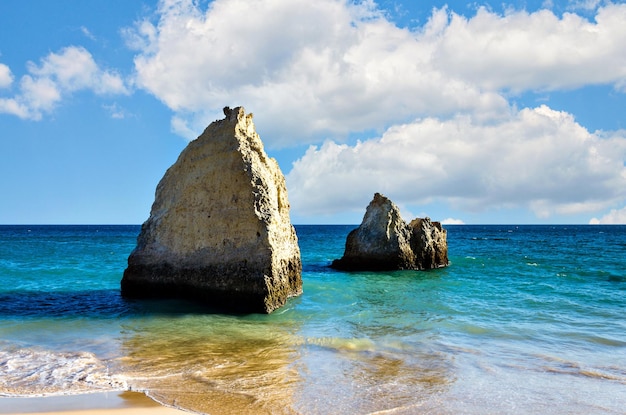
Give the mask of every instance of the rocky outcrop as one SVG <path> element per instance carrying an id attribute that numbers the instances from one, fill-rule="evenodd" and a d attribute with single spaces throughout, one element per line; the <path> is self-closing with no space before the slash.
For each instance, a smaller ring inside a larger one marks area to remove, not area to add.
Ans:
<path id="1" fill-rule="evenodd" d="M 341 259 L 333 261 L 331 267 L 344 270 L 424 270 L 448 266 L 447 232 L 439 222 L 433 222 L 428 218 L 416 218 L 408 224 L 402 219 L 398 207 L 390 200 L 377 192 L 367 208 L 361 225 L 356 229 L 350 232 L 347 238 L 344 255 Z"/>
<path id="2" fill-rule="evenodd" d="M 128 258 L 128 265 L 121 282 L 122 295 L 126 297 L 177 297 L 197 299 L 209 305 L 238 312 L 259 312 L 268 313 L 285 304 L 287 299 L 302 293 L 301 260 L 296 234 L 289 217 L 289 205 L 284 177 L 276 161 L 267 156 L 252 121 L 252 114 L 246 115 L 243 107 L 232 109 L 227 107 L 223 110 L 227 118 L 211 123 L 200 136 L 186 147 L 158 184 L 149 219 L 143 225 L 135 248 Z"/>

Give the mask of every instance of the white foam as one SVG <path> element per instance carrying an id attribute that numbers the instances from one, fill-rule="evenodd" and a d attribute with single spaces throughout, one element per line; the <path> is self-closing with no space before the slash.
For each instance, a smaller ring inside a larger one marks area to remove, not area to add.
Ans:
<path id="1" fill-rule="evenodd" d="M 91 353 L 85 352 L 60 352 L 31 348 L 0 349 L 0 395 L 11 396 L 33 396 L 82 393 L 92 391 L 103 391 L 128 390 L 128 385 L 122 376 L 111 373 L 106 363 Z"/>

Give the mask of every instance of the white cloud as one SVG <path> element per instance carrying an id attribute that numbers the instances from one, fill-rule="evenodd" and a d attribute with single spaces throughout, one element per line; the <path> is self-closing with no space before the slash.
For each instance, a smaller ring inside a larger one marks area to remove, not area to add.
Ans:
<path id="1" fill-rule="evenodd" d="M 0 98 L 0 114 L 3 113 L 15 115 L 21 118 L 29 118 L 29 109 L 25 106 L 16 100 L 12 98 Z"/>
<path id="2" fill-rule="evenodd" d="M 491 121 L 507 115 L 508 104 L 502 92 L 576 87 L 591 84 L 612 84 L 621 89 L 626 88 L 626 26 L 626 4 L 609 4 L 597 10 L 594 22 L 569 12 L 560 17 L 547 9 L 535 12 L 511 11 L 502 16 L 480 7 L 474 17 L 466 18 L 445 9 L 435 10 L 426 24 L 414 31 L 397 27 L 386 19 L 373 2 L 356 3 L 333 0 L 260 0 L 252 3 L 240 0 L 214 0 L 205 11 L 190 0 L 161 0 L 156 24 L 144 21 L 125 31 L 129 45 L 138 51 L 135 61 L 137 84 L 155 95 L 175 112 L 176 122 L 199 132 L 224 105 L 244 105 L 256 114 L 257 126 L 270 146 L 317 142 L 325 137 L 338 138 L 355 131 L 383 130 L 393 124 L 430 116 L 444 119 L 459 113 L 468 114 L 476 120 Z"/>
<path id="3" fill-rule="evenodd" d="M 626 50 L 622 47 L 626 42 L 626 4 L 610 4 L 597 10 L 594 23 L 573 13 L 565 13 L 562 17 L 558 17 L 548 10 L 542 10 L 532 13 L 518 11 L 502 16 L 481 8 L 474 17 L 468 18 L 450 13 L 448 23 L 441 27 L 433 56 L 434 65 L 447 74 L 490 90 L 502 89 L 515 91 L 549 89 L 573 88 L 591 84 L 612 84 L 622 87 L 626 76 Z M 444 9 L 434 13 L 443 14 Z"/>
<path id="4" fill-rule="evenodd" d="M 85 49 L 80 47 L 68 47 L 61 50 L 60 54 L 52 53 L 42 60 L 39 66 L 31 62 L 28 64 L 29 72 L 41 79 L 48 79 L 56 83 L 60 89 L 70 92 L 82 89 L 90 89 L 99 94 L 122 94 L 128 92 L 121 77 L 116 73 L 100 69 L 89 52 Z"/>
<path id="5" fill-rule="evenodd" d="M 522 207 L 532 210 L 537 217 L 550 217 L 555 214 L 587 212 L 607 207 L 626 196 L 626 169 L 623 164 L 626 154 L 626 132 L 608 137 L 589 132 L 575 121 L 571 115 L 542 106 L 534 109 L 524 109 L 498 122 L 483 124 L 461 114 L 450 120 L 426 118 L 407 124 L 391 127 L 379 138 L 348 146 L 329 141 L 319 148 L 312 146 L 294 166 L 287 178 L 292 208 L 300 215 L 318 215 L 353 209 L 364 205 L 364 198 L 379 190 L 397 203 L 408 205 L 422 205 L 441 200 L 458 209 L 481 211 L 489 209 Z"/>
<path id="6" fill-rule="evenodd" d="M 385 20 L 370 2 L 356 4 L 333 0 L 308 1 L 302 0 L 267 0 L 251 2 L 215 0 L 205 12 L 194 6 L 192 1 L 162 1 L 158 24 L 139 23 L 136 30 L 126 32 L 130 45 L 142 51 L 136 56 L 137 84 L 151 92 L 177 113 L 176 117 L 201 130 L 224 105 L 244 105 L 256 114 L 257 125 L 269 144 L 313 141 L 325 136 L 342 135 L 355 131 L 385 128 L 395 122 L 404 122 L 420 114 L 449 115 L 459 111 L 482 114 L 487 117 L 507 109 L 507 101 L 496 92 L 486 91 L 434 69 L 430 60 L 433 44 L 428 35 L 399 28 Z"/>
<path id="7" fill-rule="evenodd" d="M 619 209 L 613 209 L 608 213 L 598 219 L 594 217 L 589 222 L 589 224 L 626 224 L 626 207 Z"/>
<path id="8" fill-rule="evenodd" d="M 129 94 L 128 89 L 120 75 L 112 71 L 100 69 L 89 52 L 84 48 L 71 46 L 63 49 L 58 53 L 51 53 L 40 61 L 39 65 L 32 62 L 27 63 L 28 74 L 22 76 L 19 83 L 19 93 L 9 98 L 0 98 L 0 112 L 12 114 L 24 119 L 40 119 L 43 113 L 52 111 L 65 95 L 81 90 L 90 90 L 97 94 Z"/>
<path id="9" fill-rule="evenodd" d="M 116 119 L 124 119 L 129 117 L 133 115 L 129 113 L 123 108 L 121 107 L 116 103 L 112 103 L 114 104 L 103 104 L 102 107 L 104 109 L 110 113 L 111 118 Z"/>
<path id="10" fill-rule="evenodd" d="M 601 0 L 570 0 L 569 3 L 568 8 L 572 10 L 595 10 L 600 6 L 603 1 Z"/>
<path id="11" fill-rule="evenodd" d="M 80 30 L 83 34 L 85 36 L 91 40 L 96 40 L 96 38 L 87 27 L 81 25 Z"/>
<path id="12" fill-rule="evenodd" d="M 24 75 L 20 82 L 21 99 L 30 110 L 33 118 L 37 119 L 41 117 L 41 111 L 51 111 L 56 104 L 61 99 L 61 91 L 58 84 L 48 77 L 38 77 L 34 78 L 29 75 Z"/>
<path id="13" fill-rule="evenodd" d="M 10 69 L 7 65 L 3 64 L 0 63 L 0 88 L 6 88 L 10 87 L 13 81 L 13 76 Z"/>
<path id="14" fill-rule="evenodd" d="M 442 225 L 462 225 L 466 223 L 464 221 L 460 219 L 451 218 L 447 218 L 440 221 Z"/>
<path id="15" fill-rule="evenodd" d="M 124 38 L 127 46 L 132 50 L 141 51 L 144 53 L 155 53 L 158 49 L 157 28 L 148 21 L 141 21 L 136 23 L 135 27 L 121 29 L 121 34 Z"/>

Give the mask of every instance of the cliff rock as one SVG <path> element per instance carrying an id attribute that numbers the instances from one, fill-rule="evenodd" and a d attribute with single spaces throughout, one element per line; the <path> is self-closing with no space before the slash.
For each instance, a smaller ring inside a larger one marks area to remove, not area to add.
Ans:
<path id="1" fill-rule="evenodd" d="M 267 156 L 252 121 L 252 114 L 246 115 L 243 107 L 231 109 L 227 107 L 223 109 L 227 118 L 211 123 L 197 139 L 189 143 L 158 184 L 149 219 L 142 226 L 136 247 L 130 255 L 121 283 L 122 295 L 126 297 L 180 297 L 200 300 L 208 305 L 239 312 L 259 312 L 268 313 L 285 304 L 288 298 L 302 293 L 301 260 L 296 233 L 290 222 L 289 205 L 284 177 L 276 161 Z"/>
<path id="2" fill-rule="evenodd" d="M 361 225 L 356 229 L 350 232 L 347 238 L 343 258 L 333 261 L 331 266 L 336 269 L 349 270 L 398 270 L 407 269 L 424 270 L 448 266 L 447 245 L 447 233 L 438 222 L 433 222 L 428 218 L 416 218 L 408 224 L 402 219 L 398 207 L 390 200 L 377 192 L 367 208 Z"/>

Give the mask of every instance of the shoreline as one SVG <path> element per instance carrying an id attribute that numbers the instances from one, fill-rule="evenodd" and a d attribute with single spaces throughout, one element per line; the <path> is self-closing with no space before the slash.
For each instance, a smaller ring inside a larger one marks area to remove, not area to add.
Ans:
<path id="1" fill-rule="evenodd" d="M 112 391 L 108 392 L 101 392 L 66 395 L 15 397 L 0 396 L 0 415 L 59 415 L 63 414 L 80 415 L 102 415 L 106 414 L 125 415 L 178 415 L 192 413 L 182 410 L 163 405 L 142 392 L 126 391 Z"/>

